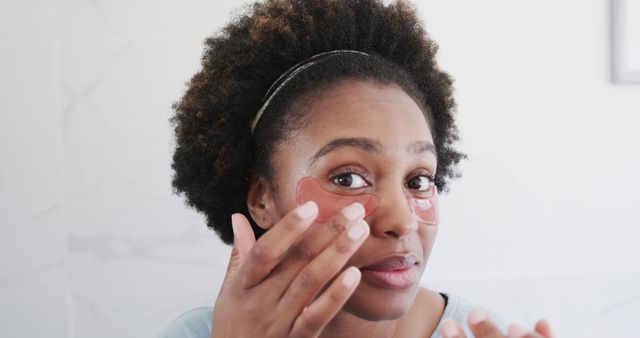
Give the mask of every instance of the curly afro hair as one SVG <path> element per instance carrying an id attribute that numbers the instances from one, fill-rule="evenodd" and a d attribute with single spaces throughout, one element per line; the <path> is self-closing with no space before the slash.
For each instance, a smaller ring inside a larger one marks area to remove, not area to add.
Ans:
<path id="1" fill-rule="evenodd" d="M 249 6 L 217 35 L 206 39 L 201 70 L 190 80 L 186 93 L 174 106 L 175 114 L 171 119 L 175 131 L 176 145 L 172 166 L 175 172 L 172 183 L 176 193 L 184 193 L 187 204 L 206 214 L 208 228 L 214 229 L 224 242 L 230 244 L 234 240 L 229 215 L 238 212 L 243 213 L 251 222 L 257 237 L 264 233 L 249 216 L 247 201 L 250 171 L 271 179 L 275 173 L 270 162 L 273 149 L 312 116 L 307 116 L 304 106 L 324 89 L 345 80 L 368 80 L 383 84 L 396 84 L 405 90 L 424 111 L 436 145 L 438 162 L 435 183 L 440 191 L 448 191 L 448 181 L 460 176 L 456 165 L 467 156 L 452 147 L 459 137 L 454 121 L 455 103 L 452 94 L 452 78 L 439 69 L 435 60 L 437 45 L 428 37 L 412 5 L 400 0 L 386 6 L 381 0 L 272 0 L 258 2 Z M 316 54 L 337 49 L 357 50 L 368 53 L 370 57 L 349 53 L 333 56 L 299 73 L 273 98 L 252 134 L 250 124 L 262 105 L 265 94 L 276 79 L 294 65 Z"/>

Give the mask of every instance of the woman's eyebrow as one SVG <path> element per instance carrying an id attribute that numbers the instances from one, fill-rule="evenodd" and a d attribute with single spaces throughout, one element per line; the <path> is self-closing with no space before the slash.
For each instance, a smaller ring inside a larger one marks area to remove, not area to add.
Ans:
<path id="1" fill-rule="evenodd" d="M 412 154 L 421 154 L 425 153 L 430 152 L 437 156 L 437 154 L 435 146 L 431 142 L 425 141 L 417 141 L 410 143 L 407 147 L 407 152 L 411 153 Z"/>
<path id="2" fill-rule="evenodd" d="M 366 152 L 373 153 L 380 153 L 382 148 L 381 143 L 375 139 L 365 138 L 360 137 L 358 138 L 341 138 L 335 139 L 329 142 L 325 145 L 318 151 L 314 154 L 310 161 L 310 165 L 321 157 L 332 151 L 345 147 L 351 147 L 358 148 Z"/>
<path id="3" fill-rule="evenodd" d="M 354 147 L 370 153 L 382 153 L 382 145 L 378 140 L 360 137 L 358 138 L 340 138 L 330 141 L 314 154 L 309 163 L 312 164 L 321 157 L 332 151 L 346 147 Z M 426 153 L 431 153 L 437 156 L 436 148 L 431 142 L 425 141 L 416 141 L 409 144 L 406 149 L 409 153 L 418 155 Z"/>

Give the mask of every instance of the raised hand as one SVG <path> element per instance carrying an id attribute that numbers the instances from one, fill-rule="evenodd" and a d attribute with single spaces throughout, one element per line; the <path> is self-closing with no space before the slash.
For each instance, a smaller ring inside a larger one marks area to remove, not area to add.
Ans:
<path id="1" fill-rule="evenodd" d="M 369 235 L 369 225 L 363 220 L 364 208 L 358 203 L 345 208 L 325 224 L 312 226 L 318 213 L 316 204 L 310 201 L 296 208 L 279 221 L 257 241 L 247 219 L 242 214 L 234 214 L 232 218 L 234 240 L 232 252 L 226 275 L 215 305 L 212 327 L 212 338 L 240 337 L 317 337 L 322 330 L 337 313 L 355 290 L 361 278 L 360 271 L 355 267 L 343 268 L 347 262 Z"/>
<path id="2" fill-rule="evenodd" d="M 475 310 L 469 314 L 468 320 L 468 324 L 471 331 L 476 338 L 554 338 L 550 325 L 546 320 L 541 320 L 537 322 L 533 332 L 519 325 L 511 325 L 506 336 L 480 311 Z M 460 323 L 454 320 L 448 319 L 443 323 L 441 334 L 445 338 L 467 338 Z"/>

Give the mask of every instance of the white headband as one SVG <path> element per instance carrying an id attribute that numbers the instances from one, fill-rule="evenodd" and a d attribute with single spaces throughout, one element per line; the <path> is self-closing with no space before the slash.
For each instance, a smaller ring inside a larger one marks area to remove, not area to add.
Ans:
<path id="1" fill-rule="evenodd" d="M 322 57 L 342 54 L 351 53 L 359 54 L 369 56 L 369 54 L 360 51 L 352 50 L 332 50 L 316 54 L 306 59 L 290 68 L 284 73 L 272 84 L 263 98 L 263 104 L 256 114 L 251 124 L 251 132 L 253 133 L 259 120 L 270 103 L 277 93 L 296 75 L 305 69 L 319 62 L 323 59 Z M 272 90 L 279 82 L 279 84 L 272 93 Z"/>

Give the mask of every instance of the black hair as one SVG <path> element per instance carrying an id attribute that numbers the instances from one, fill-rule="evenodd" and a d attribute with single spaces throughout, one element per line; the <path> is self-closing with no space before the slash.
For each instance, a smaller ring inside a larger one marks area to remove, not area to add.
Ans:
<path id="1" fill-rule="evenodd" d="M 220 33 L 206 40 L 201 69 L 190 81 L 185 95 L 174 105 L 175 113 L 171 120 L 175 127 L 176 145 L 172 167 L 175 172 L 172 183 L 176 193 L 184 193 L 188 205 L 204 213 L 210 226 L 226 244 L 233 241 L 230 219 L 231 213 L 241 212 L 250 219 L 257 237 L 265 232 L 252 221 L 247 208 L 248 177 L 251 171 L 272 179 L 275 173 L 270 160 L 276 145 L 308 120 L 305 109 L 291 109 L 299 103 L 306 102 L 342 80 L 364 80 L 399 86 L 416 101 L 425 114 L 436 145 L 438 164 L 434 182 L 440 191 L 448 191 L 449 180 L 460 176 L 456 165 L 467 156 L 453 148 L 459 137 L 454 121 L 455 106 L 451 77 L 438 68 L 435 58 L 437 46 L 427 35 L 413 7 L 403 0 L 386 5 L 381 0 L 272 0 L 256 2 L 223 28 Z M 275 95 L 260 119 L 253 135 L 249 126 L 262 105 L 265 94 L 276 79 L 294 65 L 318 53 L 341 49 L 363 51 L 371 56 L 344 53 L 327 57 L 296 75 Z"/>

